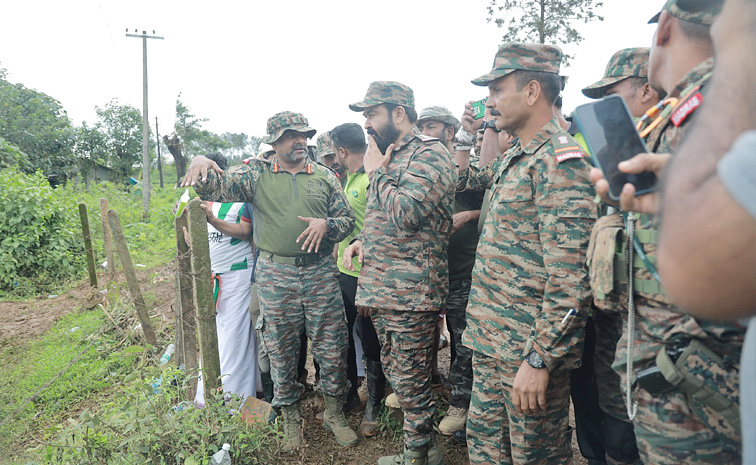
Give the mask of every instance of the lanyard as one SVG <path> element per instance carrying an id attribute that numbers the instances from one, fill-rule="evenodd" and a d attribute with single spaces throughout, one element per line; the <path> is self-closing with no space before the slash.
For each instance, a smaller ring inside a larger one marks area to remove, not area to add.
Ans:
<path id="1" fill-rule="evenodd" d="M 644 138 L 664 120 L 678 103 L 678 98 L 671 97 L 660 101 L 653 107 L 648 110 L 639 120 L 636 127 L 639 132 L 641 137 Z"/>

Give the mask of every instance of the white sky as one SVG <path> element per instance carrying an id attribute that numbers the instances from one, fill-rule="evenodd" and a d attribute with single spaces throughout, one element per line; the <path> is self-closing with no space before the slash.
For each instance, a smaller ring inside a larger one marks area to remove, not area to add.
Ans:
<path id="1" fill-rule="evenodd" d="M 58 99 L 76 124 L 96 121 L 94 106 L 103 106 L 113 98 L 142 109 L 142 40 L 125 37 L 125 29 L 154 31 L 166 40 L 148 40 L 149 116 L 152 126 L 157 115 L 162 135 L 172 130 L 177 94 L 196 116 L 210 119 L 203 127 L 215 132 L 241 132 L 262 137 L 268 117 L 284 109 L 303 113 L 320 132 L 345 122 L 364 123 L 362 115 L 348 110 L 348 104 L 361 100 L 371 80 L 397 80 L 415 89 L 417 111 L 429 105 L 444 105 L 460 116 L 466 101 L 484 97 L 488 90 L 471 85 L 470 80 L 489 71 L 504 31 L 486 22 L 489 0 L 286 0 L 209 1 L 182 0 L 22 0 L 4 4 L 0 43 L 0 66 L 7 69 L 10 82 L 18 82 Z M 564 96 L 566 111 L 587 100 L 579 90 L 601 78 L 608 59 L 617 49 L 650 45 L 655 26 L 645 24 L 663 5 L 663 0 L 603 0 L 605 21 L 578 25 L 585 39 L 579 47 L 562 47 L 577 56 L 563 73 L 570 77 Z"/>

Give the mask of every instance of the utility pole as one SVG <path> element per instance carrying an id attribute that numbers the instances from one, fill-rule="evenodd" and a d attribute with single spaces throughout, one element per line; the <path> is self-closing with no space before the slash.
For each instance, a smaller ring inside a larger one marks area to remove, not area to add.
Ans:
<path id="1" fill-rule="evenodd" d="M 162 189 L 164 187 L 163 182 L 162 164 L 160 146 L 160 141 L 158 123 L 158 119 L 159 118 L 155 117 L 156 121 L 156 137 L 157 147 L 158 163 L 158 167 L 160 183 L 160 188 Z"/>
<path id="2" fill-rule="evenodd" d="M 142 38 L 143 44 L 143 124 L 143 174 L 142 179 L 143 201 L 143 218 L 147 219 L 149 215 L 150 189 L 150 167 L 149 144 L 148 104 L 147 52 L 147 39 L 156 39 L 163 40 L 163 37 L 155 36 L 155 30 L 151 36 L 147 35 L 146 30 L 139 34 L 137 29 L 134 30 L 134 34 L 129 34 L 126 28 L 126 37 Z"/>

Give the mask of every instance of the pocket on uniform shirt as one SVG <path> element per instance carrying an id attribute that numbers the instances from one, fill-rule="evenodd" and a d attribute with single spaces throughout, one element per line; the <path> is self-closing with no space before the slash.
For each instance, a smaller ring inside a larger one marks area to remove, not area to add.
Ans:
<path id="1" fill-rule="evenodd" d="M 557 232 L 556 238 L 558 247 L 562 248 L 587 250 L 591 230 L 597 216 L 597 212 L 596 205 L 591 201 L 587 199 L 562 201 L 556 208 L 557 220 L 556 226 Z"/>

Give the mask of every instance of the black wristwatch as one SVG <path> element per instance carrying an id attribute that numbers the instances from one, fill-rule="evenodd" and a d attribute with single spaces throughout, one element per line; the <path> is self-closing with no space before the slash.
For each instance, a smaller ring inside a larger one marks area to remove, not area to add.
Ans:
<path id="1" fill-rule="evenodd" d="M 541 369 L 546 368 L 546 365 L 542 358 L 535 350 L 531 350 L 531 352 L 527 355 L 525 359 L 529 365 L 533 368 L 537 369 Z"/>
<path id="2" fill-rule="evenodd" d="M 487 129 L 491 129 L 498 133 L 502 131 L 495 126 L 495 120 L 484 120 L 481 128 L 484 132 Z"/>
<path id="3" fill-rule="evenodd" d="M 336 229 L 336 224 L 335 220 L 329 217 L 326 217 L 326 221 L 327 231 L 330 232 Z"/>

